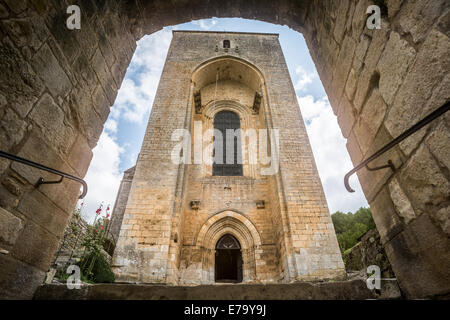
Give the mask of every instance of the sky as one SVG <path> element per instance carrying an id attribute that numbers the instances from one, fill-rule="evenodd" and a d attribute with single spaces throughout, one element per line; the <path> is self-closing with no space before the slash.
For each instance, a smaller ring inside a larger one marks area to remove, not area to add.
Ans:
<path id="1" fill-rule="evenodd" d="M 302 34 L 287 27 L 254 20 L 235 18 L 212 18 L 168 27 L 140 39 L 117 96 L 97 145 L 93 151 L 94 155 L 85 179 L 90 189 L 83 202 L 82 215 L 89 221 L 93 221 L 96 209 L 102 204 L 104 209 L 109 205 L 112 210 L 123 173 L 127 169 L 135 165 L 141 146 L 161 73 L 172 36 L 172 30 L 230 31 L 279 33 L 279 38 L 307 130 L 316 163 L 331 214 L 337 211 L 349 212 L 368 205 L 355 174 L 351 177 L 350 184 L 357 192 L 348 194 L 343 183 L 344 175 L 353 167 L 346 148 L 346 140 L 342 135 L 311 57 Z"/>

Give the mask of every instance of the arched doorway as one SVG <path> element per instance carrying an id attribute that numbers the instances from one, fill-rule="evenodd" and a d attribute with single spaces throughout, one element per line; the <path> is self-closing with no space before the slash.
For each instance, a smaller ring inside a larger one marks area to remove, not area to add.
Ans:
<path id="1" fill-rule="evenodd" d="M 242 258 L 241 247 L 237 239 L 230 234 L 226 234 L 220 238 L 216 245 L 215 258 L 215 282 L 222 282 L 237 283 L 242 282 Z"/>

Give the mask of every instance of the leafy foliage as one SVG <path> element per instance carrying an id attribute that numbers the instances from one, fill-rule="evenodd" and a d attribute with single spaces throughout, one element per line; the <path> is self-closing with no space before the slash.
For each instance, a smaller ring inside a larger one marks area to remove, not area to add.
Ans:
<path id="1" fill-rule="evenodd" d="M 109 283 L 114 282 L 114 275 L 102 251 L 104 248 L 107 229 L 109 221 L 109 214 L 105 217 L 97 217 L 93 225 L 88 227 L 88 231 L 83 240 L 82 245 L 85 249 L 86 253 L 80 261 L 79 265 L 84 279 L 94 283 L 102 283 L 104 282 Z M 98 216 L 101 212 L 101 207 L 96 211 Z"/>
<path id="2" fill-rule="evenodd" d="M 109 283 L 114 282 L 114 275 L 105 256 L 108 252 L 111 256 L 114 243 L 107 237 L 110 220 L 110 205 L 107 206 L 104 217 L 102 214 L 103 210 L 103 204 L 101 204 L 96 211 L 96 215 L 93 224 L 85 227 L 81 227 L 76 223 L 68 227 L 70 232 L 76 239 L 75 246 L 71 244 L 72 249 L 69 260 L 61 267 L 57 268 L 55 277 L 61 281 L 65 281 L 71 275 L 65 272 L 69 264 L 75 264 L 80 267 L 81 275 L 81 281 L 89 283 Z M 83 202 L 80 207 L 75 209 L 73 213 L 73 219 L 77 220 L 82 219 L 82 212 Z"/>
<path id="3" fill-rule="evenodd" d="M 84 267 L 81 271 L 84 276 L 83 281 L 87 282 L 98 283 L 113 283 L 115 279 L 114 274 L 111 270 L 109 265 L 104 255 L 93 251 L 82 259 L 79 264 Z"/>
<path id="4" fill-rule="evenodd" d="M 373 229 L 376 227 L 374 222 L 372 216 L 371 212 L 369 208 L 360 208 L 354 213 L 351 212 L 345 213 L 338 211 L 331 216 L 337 236 L 338 241 L 340 249 L 342 253 L 357 244 L 359 238 L 369 230 Z"/>

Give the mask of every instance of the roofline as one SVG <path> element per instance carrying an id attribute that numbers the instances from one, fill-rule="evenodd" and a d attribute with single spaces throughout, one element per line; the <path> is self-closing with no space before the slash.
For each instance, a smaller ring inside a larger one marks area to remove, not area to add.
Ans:
<path id="1" fill-rule="evenodd" d="M 240 34 L 259 35 L 266 35 L 279 37 L 279 33 L 270 33 L 250 32 L 245 32 L 225 31 L 212 31 L 192 30 L 172 30 L 172 33 L 197 33 L 207 33 L 214 34 L 212 33 L 221 34 Z"/>

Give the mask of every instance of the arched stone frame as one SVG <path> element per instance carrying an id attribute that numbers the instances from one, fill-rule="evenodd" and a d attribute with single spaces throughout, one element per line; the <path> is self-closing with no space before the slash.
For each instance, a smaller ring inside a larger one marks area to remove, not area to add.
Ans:
<path id="1" fill-rule="evenodd" d="M 199 84 L 196 80 L 203 70 L 209 66 L 223 62 L 230 61 L 237 64 L 241 64 L 244 68 L 248 68 L 252 72 L 253 83 L 242 83 L 246 86 L 262 94 L 261 101 L 261 108 L 259 112 L 263 113 L 264 121 L 263 126 L 268 130 L 267 113 L 269 106 L 267 99 L 267 90 L 264 76 L 261 70 L 253 63 L 245 59 L 229 55 L 222 55 L 204 61 L 194 68 L 192 73 L 189 99 L 189 103 L 193 104 L 192 95 L 194 91 L 202 88 L 203 84 Z M 252 126 L 252 112 L 249 106 L 245 106 L 236 101 L 227 99 L 228 100 L 211 101 L 206 104 L 202 111 L 202 118 L 203 132 L 214 127 L 214 117 L 218 112 L 226 110 L 234 112 L 238 114 L 241 121 L 241 130 L 244 131 L 251 128 L 256 129 L 261 129 Z M 242 149 L 242 154 L 244 158 L 243 171 L 243 176 L 248 177 L 255 178 L 259 175 L 257 170 L 258 164 L 250 164 L 248 160 L 248 152 Z M 202 163 L 202 174 L 205 176 L 212 176 L 212 165 Z M 256 132 L 256 139 L 258 144 L 258 132 Z M 248 140 L 243 134 L 242 138 Z M 242 147 L 246 144 L 242 142 Z M 192 136 L 192 144 L 194 138 Z M 191 110 L 194 110 L 193 105 Z M 269 149 L 270 151 L 270 142 Z"/>
<path id="2" fill-rule="evenodd" d="M 215 280 L 214 275 L 215 270 L 214 266 L 215 262 L 215 247 L 220 238 L 226 234 L 231 234 L 238 240 L 241 246 L 242 258 L 243 262 L 242 266 L 243 276 L 243 283 L 257 279 L 257 273 L 255 255 L 261 243 L 261 238 L 254 224 L 243 214 L 228 210 L 217 213 L 210 217 L 201 227 L 196 239 L 195 246 L 200 249 L 202 258 L 202 284 L 214 283 Z"/>
<path id="3" fill-rule="evenodd" d="M 200 84 L 195 80 L 198 76 L 205 68 L 214 64 L 226 61 L 231 61 L 234 63 L 241 64 L 245 67 L 249 69 L 258 78 L 259 82 L 257 86 L 253 85 L 252 87 L 255 91 L 258 89 L 262 91 L 260 85 L 265 86 L 265 77 L 263 73 L 255 64 L 250 61 L 243 58 L 225 54 L 217 57 L 207 59 L 199 64 L 193 69 L 191 78 L 194 86 L 198 87 Z"/>
<path id="4" fill-rule="evenodd" d="M 388 15 L 382 17 L 382 30 L 365 30 L 366 13 L 366 1 L 346 1 L 342 4 L 328 1 L 287 1 L 279 2 L 264 0 L 253 2 L 237 0 L 224 7 L 221 1 L 175 2 L 164 5 L 136 1 L 101 3 L 93 6 L 88 2 L 79 4 L 91 19 L 85 19 L 80 32 L 45 30 L 51 35 L 40 40 L 40 57 L 56 59 L 72 80 L 73 75 L 88 75 L 70 95 L 79 98 L 87 116 L 80 120 L 81 127 L 86 126 L 90 132 L 86 138 L 80 135 L 72 147 L 63 142 L 71 151 L 60 159 L 53 158 L 52 140 L 36 134 L 22 134 L 31 126 L 24 126 L 15 132 L 24 137 L 3 148 L 29 156 L 32 143 L 23 144 L 26 139 L 39 139 L 40 152 L 32 153 L 31 160 L 50 163 L 55 167 L 69 163 L 76 163 L 75 171 L 81 178 L 85 175 L 95 144 L 101 133 L 100 129 L 106 118 L 95 115 L 94 109 L 106 112 L 114 100 L 134 51 L 137 39 L 171 25 L 212 17 L 239 17 L 286 25 L 303 34 L 335 113 L 339 113 L 339 124 L 348 140 L 348 149 L 355 165 L 364 157 L 352 126 L 364 117 L 357 113 L 363 109 L 361 103 L 355 101 L 354 106 L 358 112 L 354 113 L 350 101 L 341 98 L 346 81 L 353 84 L 356 91 L 364 91 L 381 55 L 396 56 L 395 47 L 386 45 L 388 38 L 396 36 L 403 41 L 412 33 L 414 41 L 428 44 L 416 47 L 415 58 L 404 59 L 409 68 L 385 68 L 380 70 L 380 83 L 387 83 L 392 76 L 396 77 L 397 94 L 408 94 L 408 100 L 398 99 L 399 103 L 389 102 L 382 128 L 385 133 L 388 121 L 401 131 L 442 103 L 441 94 L 445 90 L 446 50 L 435 50 L 443 43 L 442 23 L 447 10 L 429 10 L 422 15 L 424 29 L 407 25 L 399 37 L 396 27 L 400 19 L 415 19 L 415 12 L 419 12 L 421 2 L 387 3 Z M 367 196 L 372 191 L 369 201 L 378 228 L 397 277 L 408 296 L 421 297 L 448 292 L 448 282 L 439 279 L 449 279 L 447 270 L 440 269 L 449 242 L 448 237 L 439 229 L 444 223 L 431 222 L 430 217 L 440 206 L 434 205 L 415 219 L 414 223 L 402 224 L 385 179 L 380 182 L 379 176 L 392 176 L 383 172 L 363 172 L 359 178 Z M 14 272 L 4 282 L 9 286 L 3 291 L 17 297 L 30 297 L 35 287 L 40 284 L 50 263 L 48 258 L 38 259 L 22 264 L 34 252 L 40 252 L 45 247 L 51 256 L 66 224 L 59 224 L 49 238 L 42 235 L 49 216 L 54 216 L 58 209 L 54 208 L 45 211 L 41 218 L 26 223 L 35 223 L 25 241 L 17 241 L 20 257 L 7 262 L 8 270 L 22 268 L 30 278 L 25 285 L 18 286 Z M 442 149 L 432 144 L 425 147 L 425 139 L 420 139 L 421 153 L 414 157 L 407 153 L 405 163 L 396 173 L 393 182 L 402 174 L 413 179 L 422 178 L 423 170 L 413 171 L 414 167 L 423 163 L 436 167 L 436 159 L 430 157 Z M 52 13 L 66 10 L 63 1 L 55 1 L 39 10 L 30 5 L 20 18 L 31 24 L 57 19 Z M 400 179 L 399 186 L 409 192 L 407 201 L 413 201 L 412 208 L 421 210 L 422 201 L 414 202 L 437 176 L 425 175 L 426 183 L 417 187 Z M 20 198 L 14 199 L 27 209 L 36 210 L 29 199 L 42 203 L 52 197 L 50 193 L 41 194 L 24 188 Z M 15 74 L 22 74 L 21 68 L 35 68 L 41 59 L 31 59 L 31 55 L 22 55 L 14 48 L 13 56 L 18 62 L 9 69 Z M 355 47 L 365 47 L 372 57 L 359 72 L 357 68 L 348 72 Z M 78 185 L 66 189 L 71 182 L 66 181 L 54 188 L 66 188 L 64 201 L 69 209 L 63 208 L 63 212 L 70 213 L 78 193 Z M 35 90 L 21 106 L 30 107 L 35 101 L 48 94 L 48 90 Z M 388 141 L 392 131 L 369 139 L 364 145 L 375 143 L 381 145 Z M 96 56 L 85 63 L 72 62 L 80 51 Z M 108 96 L 91 101 L 92 90 L 98 93 L 103 86 Z M 436 135 L 444 133 L 442 126 L 444 118 L 428 132 Z M 100 52 L 99 34 L 109 41 L 108 50 Z M 418 281 L 408 281 L 416 275 L 411 264 L 423 271 Z M 12 37 L 4 47 L 17 46 L 21 40 Z M 83 39 L 91 43 L 80 50 L 81 43 L 75 39 Z M 402 58 L 410 54 L 409 45 L 407 50 L 398 52 Z M 430 88 L 436 91 L 429 98 L 424 94 Z M 6 81 L 14 83 L 6 71 L 3 76 Z M 432 6 L 436 8 L 447 2 L 439 0 Z M 101 70 L 103 74 L 99 83 L 95 73 Z M 428 193 L 436 198 L 442 196 L 436 191 Z M 51 81 L 46 78 L 43 83 L 51 86 Z M 38 79 L 30 83 L 37 84 L 43 82 Z M 8 105 L 13 106 L 6 92 Z M 46 67 L 40 73 L 52 68 Z M 431 233 L 436 237 L 427 238 Z M 416 81 L 419 74 L 421 81 Z M 402 113 L 397 113 L 400 106 Z M 1 169 L 8 167 L 8 162 Z"/>
<path id="5" fill-rule="evenodd" d="M 251 124 L 251 114 L 248 108 L 235 101 L 227 100 L 222 100 L 220 101 L 210 102 L 205 106 L 205 110 L 203 114 L 202 121 L 204 131 L 214 129 L 214 119 L 217 113 L 224 111 L 231 111 L 237 114 L 240 120 L 240 128 L 244 133 L 247 129 L 254 128 Z M 243 176 L 256 178 L 256 164 L 249 164 L 248 157 L 248 153 L 246 150 L 242 149 L 243 163 Z M 212 165 L 204 162 L 202 166 L 202 171 L 205 176 L 212 176 Z M 247 145 L 243 141 L 241 145 L 243 149 Z M 245 137 L 243 134 L 241 136 L 243 140 Z"/>

